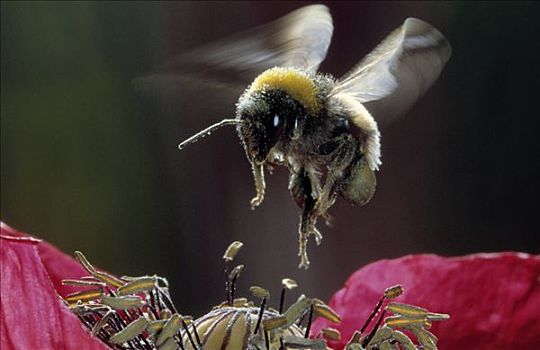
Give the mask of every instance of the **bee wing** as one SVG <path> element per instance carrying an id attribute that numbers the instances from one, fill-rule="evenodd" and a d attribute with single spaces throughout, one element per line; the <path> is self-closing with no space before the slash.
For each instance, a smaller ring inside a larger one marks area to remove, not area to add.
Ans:
<path id="1" fill-rule="evenodd" d="M 422 96 L 440 74 L 451 54 L 451 48 L 449 43 L 439 31 L 426 22 L 413 18 L 407 18 L 404 23 L 387 37 L 351 71 L 344 76 L 337 84 L 331 93 L 331 97 L 342 94 L 346 94 L 360 103 L 365 104 L 368 109 L 375 114 L 379 121 L 384 121 L 406 111 L 418 98 Z"/>
<path id="2" fill-rule="evenodd" d="M 228 38 L 214 42 L 171 59 L 157 74 L 169 73 L 196 78 L 205 81 L 211 81 L 228 84 L 238 84 L 243 88 L 259 74 L 270 67 L 278 66 L 295 67 L 315 71 L 325 57 L 330 43 L 333 30 L 332 18 L 327 7 L 323 5 L 309 5 L 296 10 L 274 21 Z"/>

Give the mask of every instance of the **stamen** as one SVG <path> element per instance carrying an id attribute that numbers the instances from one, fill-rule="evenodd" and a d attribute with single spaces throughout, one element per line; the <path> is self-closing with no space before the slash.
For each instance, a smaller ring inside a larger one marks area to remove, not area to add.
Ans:
<path id="1" fill-rule="evenodd" d="M 83 253 L 79 251 L 75 251 L 74 253 L 75 257 L 87 272 L 93 275 L 96 271 L 92 264 L 87 260 Z"/>
<path id="2" fill-rule="evenodd" d="M 301 326 L 304 321 L 305 318 L 308 312 L 308 310 L 307 310 L 303 312 L 302 315 L 296 324 L 297 326 Z"/>
<path id="3" fill-rule="evenodd" d="M 93 322 L 94 321 L 93 318 L 88 319 L 88 316 L 79 316 L 80 320 L 89 328 L 92 329 L 94 325 Z"/>
<path id="4" fill-rule="evenodd" d="M 97 289 L 93 289 L 72 293 L 66 296 L 65 300 L 71 303 L 80 301 L 83 302 L 90 301 L 98 299 L 103 296 L 103 291 L 99 288 Z"/>
<path id="5" fill-rule="evenodd" d="M 235 256 L 236 256 L 243 245 L 243 243 L 239 241 L 235 241 L 229 245 L 224 254 L 223 258 L 226 262 L 230 262 L 234 260 Z"/>
<path id="6" fill-rule="evenodd" d="M 62 285 L 81 286 L 91 286 L 100 287 L 104 287 L 107 285 L 103 282 L 96 281 L 82 280 L 75 280 L 65 279 L 67 280 L 62 280 Z"/>
<path id="7" fill-rule="evenodd" d="M 108 312 L 92 327 L 91 332 L 94 336 L 95 335 L 100 331 L 101 331 L 104 325 L 113 317 L 115 311 L 111 310 Z"/>
<path id="8" fill-rule="evenodd" d="M 317 335 L 321 335 L 323 338 L 328 339 L 333 341 L 337 341 L 341 340 L 341 334 L 339 330 L 332 328 L 325 328 L 321 330 L 321 332 Z"/>
<path id="9" fill-rule="evenodd" d="M 169 309 L 173 312 L 171 313 L 178 313 L 177 309 L 176 308 L 172 302 L 169 295 L 163 291 L 161 287 L 157 287 L 156 289 L 157 289 L 160 295 L 160 296 L 164 303 L 167 307 Z"/>
<path id="10" fill-rule="evenodd" d="M 179 314 L 175 314 L 169 318 L 163 327 L 156 340 L 155 343 L 158 347 L 165 343 L 167 339 L 175 335 L 181 327 L 181 317 Z"/>
<path id="11" fill-rule="evenodd" d="M 365 322 L 360 330 L 360 333 L 363 334 L 366 329 L 373 319 L 377 314 L 380 310 L 382 305 L 386 298 L 387 297 L 383 295 L 379 300 L 372 312 L 368 318 Z"/>
<path id="12" fill-rule="evenodd" d="M 310 330 L 312 323 L 313 313 L 314 309 L 313 302 L 310 306 L 309 313 L 308 321 L 304 336 L 304 338 L 308 338 L 309 336 Z"/>
<path id="13" fill-rule="evenodd" d="M 254 331 L 253 334 L 257 334 L 263 318 L 263 315 L 266 304 L 267 299 L 263 297 L 259 312 L 257 323 Z"/>
<path id="14" fill-rule="evenodd" d="M 287 323 L 287 318 L 283 315 L 278 315 L 280 316 L 271 317 L 266 319 L 262 321 L 264 329 L 268 330 L 272 330 L 285 326 Z"/>
<path id="15" fill-rule="evenodd" d="M 147 307 L 151 312 L 153 316 L 155 319 L 159 319 L 159 315 L 157 311 L 154 306 L 151 305 L 147 303 Z M 149 299 L 152 303 L 152 298 L 150 297 L 146 298 Z"/>
<path id="16" fill-rule="evenodd" d="M 120 329 L 117 324 L 115 318 L 114 320 L 114 315 L 108 320 L 107 324 L 116 332 L 120 331 Z"/>
<path id="17" fill-rule="evenodd" d="M 229 282 L 229 289 L 230 289 L 228 297 L 229 306 L 234 306 L 235 303 L 236 285 L 237 278 L 239 277 L 244 268 L 244 265 L 238 265 L 229 273 L 228 277 L 226 277 Z"/>
<path id="18" fill-rule="evenodd" d="M 119 328 L 122 329 L 126 327 L 127 325 L 127 324 L 123 318 L 118 311 L 115 315 L 117 317 L 113 318 L 118 322 L 119 322 Z"/>
<path id="19" fill-rule="evenodd" d="M 150 304 L 153 310 L 155 310 L 156 314 L 160 312 L 159 307 L 160 305 L 157 299 L 156 291 L 155 290 L 151 290 L 149 293 Z"/>
<path id="20" fill-rule="evenodd" d="M 384 291 L 384 295 L 385 297 L 390 299 L 394 299 L 398 297 L 403 294 L 404 290 L 404 288 L 400 285 L 396 285 L 388 288 Z"/>
<path id="21" fill-rule="evenodd" d="M 141 317 L 133 322 L 119 332 L 114 334 L 110 339 L 110 342 L 114 344 L 121 344 L 130 341 L 135 338 L 147 328 L 149 321 L 145 317 Z"/>
<path id="22" fill-rule="evenodd" d="M 115 287 L 120 287 L 126 282 L 118 278 L 107 273 L 101 271 L 97 271 L 93 266 L 87 259 L 81 251 L 75 251 L 75 257 L 79 262 L 92 276 L 101 281 L 111 285 Z"/>
<path id="23" fill-rule="evenodd" d="M 267 350 L 271 350 L 270 347 L 268 332 L 269 331 L 264 330 L 264 335 L 265 345 Z"/>
<path id="24" fill-rule="evenodd" d="M 227 304 L 228 306 L 232 306 L 233 302 L 230 291 L 230 281 L 229 277 L 228 268 L 226 265 L 224 269 L 225 281 L 225 291 Z"/>
<path id="25" fill-rule="evenodd" d="M 282 314 L 283 312 L 284 303 L 285 297 L 286 288 L 284 287 L 283 286 L 280 297 L 279 309 L 279 313 Z"/>
<path id="26" fill-rule="evenodd" d="M 143 307 L 144 303 L 145 302 L 138 297 L 133 296 L 115 297 L 111 297 L 105 295 L 101 297 L 101 303 L 105 305 L 109 306 L 115 309 L 126 310 Z"/>
<path id="27" fill-rule="evenodd" d="M 149 343 L 147 339 L 141 334 L 139 337 L 142 341 L 144 344 L 147 350 L 148 349 L 152 349 L 152 347 Z"/>
<path id="28" fill-rule="evenodd" d="M 321 300 L 317 299 L 314 298 L 313 301 L 315 314 L 324 318 L 336 324 L 341 322 L 341 318 L 337 312 L 336 312 L 327 305 Z"/>
<path id="29" fill-rule="evenodd" d="M 123 296 L 131 294 L 135 294 L 152 290 L 156 286 L 157 282 L 157 276 L 146 276 L 144 277 L 137 278 L 125 284 L 117 289 L 117 293 L 119 296 Z"/>
<path id="30" fill-rule="evenodd" d="M 284 304 L 285 290 L 291 290 L 297 287 L 298 285 L 296 281 L 292 279 L 288 278 L 284 278 L 283 280 L 282 278 L 282 285 L 283 287 L 280 298 L 279 313 L 281 314 L 283 311 Z"/>
<path id="31" fill-rule="evenodd" d="M 383 310 L 383 311 L 377 322 L 371 331 L 366 337 L 362 343 L 363 348 L 364 347 L 368 344 L 375 334 L 379 328 L 385 315 L 386 311 L 387 310 Z"/>

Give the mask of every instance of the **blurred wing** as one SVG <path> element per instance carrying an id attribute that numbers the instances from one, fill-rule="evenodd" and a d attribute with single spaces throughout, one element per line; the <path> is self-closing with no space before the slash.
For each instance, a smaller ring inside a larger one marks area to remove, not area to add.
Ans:
<path id="1" fill-rule="evenodd" d="M 376 116 L 379 121 L 391 118 L 406 111 L 418 98 L 422 96 L 440 74 L 451 54 L 451 48 L 449 43 L 439 31 L 426 22 L 413 18 L 407 18 L 403 25 L 394 31 L 386 38 L 350 72 L 341 79 L 331 93 L 330 97 L 345 94 L 366 106 Z"/>
<path id="2" fill-rule="evenodd" d="M 239 84 L 244 88 L 258 75 L 267 69 L 276 66 L 296 67 L 312 71 L 316 70 L 325 57 L 330 43 L 333 30 L 332 19 L 327 7 L 323 5 L 310 5 L 296 10 L 277 20 L 222 40 L 214 42 L 176 57 L 164 66 L 157 74 L 176 74 L 206 81 L 214 81 L 218 83 Z"/>

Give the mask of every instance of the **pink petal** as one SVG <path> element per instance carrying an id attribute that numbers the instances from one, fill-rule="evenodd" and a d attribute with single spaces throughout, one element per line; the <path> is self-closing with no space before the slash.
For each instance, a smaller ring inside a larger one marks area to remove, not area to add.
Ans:
<path id="1" fill-rule="evenodd" d="M 100 340 L 92 336 L 75 315 L 64 305 L 55 289 L 55 285 L 61 286 L 59 282 L 62 278 L 75 278 L 84 275 L 80 268 L 75 268 L 76 262 L 71 258 L 50 245 L 16 231 L 2 223 L 0 236 L 1 256 L 1 298 L 0 302 L 1 308 L 0 315 L 1 333 L 0 348 L 4 350 L 15 349 L 109 349 Z M 43 260 L 39 257 L 43 253 Z M 67 290 L 62 287 L 63 293 Z"/>
<path id="2" fill-rule="evenodd" d="M 356 329 L 360 328 L 386 287 L 401 283 L 406 291 L 399 301 L 424 307 L 431 311 L 451 314 L 451 320 L 434 323 L 432 332 L 439 337 L 439 349 L 522 349 L 540 348 L 540 257 L 522 253 L 509 253 L 478 254 L 455 258 L 446 258 L 434 255 L 407 256 L 399 259 L 379 261 L 366 266 L 353 274 L 346 283 L 345 287 L 337 292 L 331 299 L 329 304 L 342 316 L 343 322 L 337 326 L 319 318 L 315 323 L 313 329 L 315 335 L 322 328 L 331 326 L 340 330 L 343 337 L 339 344 L 332 344 L 340 350 Z"/>

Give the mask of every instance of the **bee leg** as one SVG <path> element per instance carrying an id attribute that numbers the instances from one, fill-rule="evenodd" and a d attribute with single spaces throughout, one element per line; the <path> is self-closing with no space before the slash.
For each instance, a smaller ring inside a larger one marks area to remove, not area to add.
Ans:
<path id="1" fill-rule="evenodd" d="M 262 203 L 264 199 L 265 190 L 265 186 L 264 171 L 263 164 L 257 164 L 254 162 L 252 162 L 252 171 L 253 173 L 256 192 L 256 196 L 250 202 L 252 211 L 254 209 Z"/>
<path id="2" fill-rule="evenodd" d="M 303 169 L 298 173 L 292 173 L 289 182 L 289 189 L 296 203 L 302 208 L 302 212 L 300 216 L 300 222 L 298 231 L 299 235 L 299 249 L 298 256 L 300 256 L 301 261 L 299 267 L 308 269 L 309 261 L 307 253 L 307 242 L 310 235 L 314 235 L 318 245 L 322 238 L 322 236 L 315 226 L 317 217 L 315 210 L 314 211 L 316 200 L 313 196 L 312 183 L 308 170 Z"/>
<path id="3" fill-rule="evenodd" d="M 310 166 L 306 168 L 308 176 L 310 181 L 311 187 L 311 196 L 315 199 L 319 198 L 322 190 L 320 182 L 320 173 L 314 168 Z"/>
<path id="4" fill-rule="evenodd" d="M 342 197 L 355 205 L 362 206 L 369 202 L 375 192 L 376 186 L 376 179 L 374 171 L 370 169 L 365 156 L 359 151 L 358 151 L 354 159 L 342 180 L 339 191 Z"/>
<path id="5" fill-rule="evenodd" d="M 315 204 L 315 200 L 310 196 L 306 201 L 301 214 L 299 229 L 299 250 L 298 255 L 300 256 L 301 260 L 299 267 L 307 269 L 310 263 L 308 258 L 307 251 L 307 245 L 308 239 L 310 235 L 314 235 L 318 246 L 322 237 L 319 231 L 315 228 L 316 220 L 316 216 L 314 210 Z"/>
<path id="6" fill-rule="evenodd" d="M 338 191 L 336 184 L 340 182 L 344 175 L 344 173 L 350 166 L 353 161 L 359 147 L 359 142 L 351 135 L 347 134 L 345 135 L 340 135 L 331 141 L 335 146 L 331 153 L 328 154 L 330 161 L 328 165 L 328 172 L 315 208 L 317 215 L 325 217 L 328 209 L 334 204 L 337 197 Z"/>
<path id="7" fill-rule="evenodd" d="M 315 225 L 316 225 L 318 215 L 314 215 L 314 212 L 313 214 L 308 222 L 308 235 L 313 235 L 315 239 L 316 245 L 318 246 L 321 244 L 323 236 L 322 235 Z"/>

